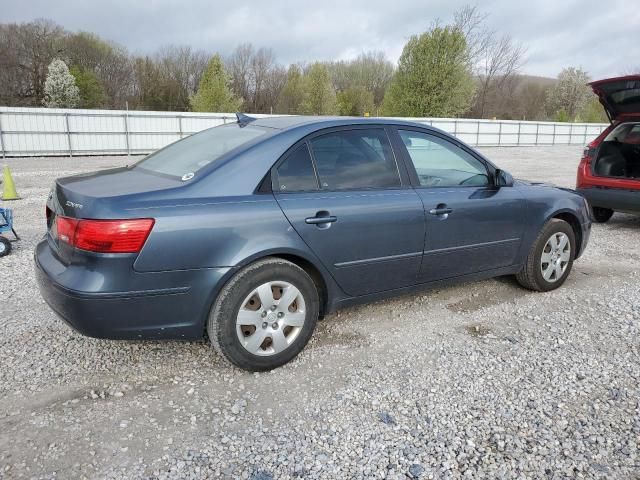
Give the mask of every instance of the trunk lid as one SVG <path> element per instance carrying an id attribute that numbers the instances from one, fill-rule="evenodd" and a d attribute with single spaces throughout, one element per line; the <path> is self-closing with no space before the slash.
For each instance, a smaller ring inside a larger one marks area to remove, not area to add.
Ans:
<path id="1" fill-rule="evenodd" d="M 58 240 L 56 217 L 61 216 L 82 219 L 122 219 L 132 217 L 127 211 L 127 207 L 157 191 L 163 191 L 183 186 L 184 182 L 176 178 L 148 172 L 142 169 L 124 167 L 60 178 L 55 181 L 46 203 L 47 227 L 50 242 L 58 256 L 66 265 L 79 255 L 72 247 Z"/>
<path id="2" fill-rule="evenodd" d="M 636 115 L 640 115 L 640 74 L 626 76 L 600 80 L 592 82 L 589 84 L 594 92 L 599 98 L 611 122 L 624 117 Z"/>
<path id="3" fill-rule="evenodd" d="M 142 169 L 123 167 L 98 172 L 76 175 L 57 179 L 48 201 L 47 205 L 55 214 L 78 218 L 110 218 L 109 210 L 123 197 L 146 195 L 156 191 L 176 188 L 185 184 L 179 179 L 149 172 Z"/>

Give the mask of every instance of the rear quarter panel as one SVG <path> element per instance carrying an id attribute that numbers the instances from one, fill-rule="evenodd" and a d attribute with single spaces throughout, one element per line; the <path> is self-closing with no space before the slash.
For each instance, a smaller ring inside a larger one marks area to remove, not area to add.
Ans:
<path id="1" fill-rule="evenodd" d="M 134 270 L 144 272 L 220 267 L 232 267 L 244 264 L 250 259 L 268 252 L 278 251 L 308 257 L 312 256 L 304 243 L 289 223 L 271 194 L 257 194 L 239 197 L 225 197 L 183 201 L 169 205 L 135 208 L 141 217 L 153 217 L 157 221 L 143 249 L 134 263 Z"/>

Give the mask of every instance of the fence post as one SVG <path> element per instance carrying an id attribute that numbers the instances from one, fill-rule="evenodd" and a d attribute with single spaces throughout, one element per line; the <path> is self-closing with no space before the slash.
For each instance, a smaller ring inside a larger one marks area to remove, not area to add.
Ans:
<path id="1" fill-rule="evenodd" d="M 454 128 L 453 135 L 456 136 L 457 136 L 457 119 L 454 119 Z"/>
<path id="2" fill-rule="evenodd" d="M 69 115 L 70 114 L 66 113 L 64 114 L 66 129 L 68 146 L 69 156 L 72 157 L 73 155 L 71 138 L 71 134 L 69 124 Z"/>
<path id="3" fill-rule="evenodd" d="M 125 138 L 126 144 L 127 156 L 130 156 L 130 148 L 129 137 L 128 116 L 128 112 L 124 115 L 123 115 L 125 130 Z"/>
<path id="4" fill-rule="evenodd" d="M 502 145 L 501 144 L 502 128 L 502 122 L 499 122 L 498 142 L 498 146 Z"/>
<path id="5" fill-rule="evenodd" d="M 517 139 L 516 145 L 519 146 L 520 146 L 521 142 L 520 140 L 521 136 L 521 123 L 519 120 L 518 124 Z"/>
<path id="6" fill-rule="evenodd" d="M 572 136 L 573 128 L 573 123 L 571 123 L 570 126 L 569 136 L 568 145 L 571 145 Z"/>
<path id="7" fill-rule="evenodd" d="M 553 126 L 552 141 L 552 145 L 555 145 L 556 131 L 556 125 L 554 122 Z"/>
<path id="8" fill-rule="evenodd" d="M 587 135 L 588 127 L 585 123 L 584 128 L 584 137 L 583 144 L 586 145 L 587 141 Z"/>
<path id="9" fill-rule="evenodd" d="M 2 126 L 2 121 L 1 116 L 2 118 L 2 113 L 0 110 L 0 147 L 2 151 L 2 158 L 5 158 L 6 154 L 5 152 L 4 137 Z"/>
<path id="10" fill-rule="evenodd" d="M 540 124 L 538 123 L 536 123 L 535 143 L 535 145 L 538 145 L 539 133 L 539 128 Z"/>
<path id="11" fill-rule="evenodd" d="M 179 115 L 178 118 L 179 127 L 179 131 L 180 139 L 184 138 L 183 137 L 182 117 L 182 116 L 183 115 Z"/>
<path id="12" fill-rule="evenodd" d="M 480 128 L 480 122 L 479 120 L 475 123 L 477 123 L 476 140 L 476 146 L 479 146 L 479 142 Z"/>

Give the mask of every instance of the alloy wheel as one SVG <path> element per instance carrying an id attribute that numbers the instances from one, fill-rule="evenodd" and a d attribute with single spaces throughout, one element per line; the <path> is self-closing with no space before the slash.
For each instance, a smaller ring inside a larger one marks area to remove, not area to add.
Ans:
<path id="1" fill-rule="evenodd" d="M 548 239 L 544 247 L 541 255 L 540 266 L 543 277 L 547 282 L 553 283 L 561 279 L 566 270 L 571 258 L 571 245 L 568 236 L 562 232 L 556 232 Z"/>

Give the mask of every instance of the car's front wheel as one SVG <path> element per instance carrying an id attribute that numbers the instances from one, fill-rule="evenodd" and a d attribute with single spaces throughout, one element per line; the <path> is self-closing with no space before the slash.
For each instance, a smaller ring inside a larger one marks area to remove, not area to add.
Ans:
<path id="1" fill-rule="evenodd" d="M 290 361 L 305 347 L 315 328 L 319 312 L 319 296 L 314 282 L 306 272 L 295 264 L 279 258 L 267 258 L 245 267 L 232 277 L 220 293 L 211 310 L 207 326 L 208 336 L 215 349 L 236 366 L 249 371 L 265 371 L 278 367 Z"/>
<path id="2" fill-rule="evenodd" d="M 571 226 L 565 221 L 558 219 L 551 219 L 545 225 L 531 248 L 525 264 L 522 269 L 516 276 L 517 280 L 523 287 L 537 291 L 549 291 L 560 287 L 565 281 L 571 271 L 576 250 L 575 234 Z"/>
<path id="3" fill-rule="evenodd" d="M 608 221 L 612 216 L 614 212 L 612 209 L 605 208 L 599 207 L 592 207 L 593 219 L 598 223 L 604 223 Z"/>

